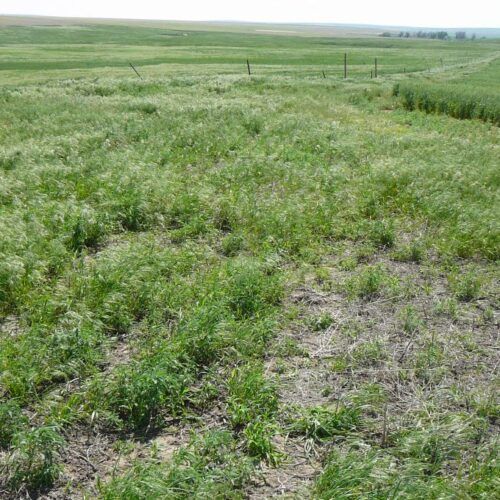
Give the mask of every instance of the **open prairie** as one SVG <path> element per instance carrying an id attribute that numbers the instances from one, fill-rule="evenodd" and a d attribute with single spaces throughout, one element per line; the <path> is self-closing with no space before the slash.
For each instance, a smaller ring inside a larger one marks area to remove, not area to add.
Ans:
<path id="1" fill-rule="evenodd" d="M 225 26 L 83 21 L 45 23 L 3 21 L 0 32 L 0 498 L 268 498 L 284 494 L 291 498 L 496 498 L 500 493 L 498 458 L 499 206 L 500 40 L 421 40 L 324 33 L 289 33 L 291 26 Z"/>

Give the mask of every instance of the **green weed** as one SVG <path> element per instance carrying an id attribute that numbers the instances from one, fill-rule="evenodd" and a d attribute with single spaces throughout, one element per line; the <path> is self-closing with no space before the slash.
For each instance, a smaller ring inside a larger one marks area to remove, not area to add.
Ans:
<path id="1" fill-rule="evenodd" d="M 99 487 L 102 498 L 108 500 L 125 499 L 172 498 L 186 499 L 193 498 L 226 498 L 231 499 L 241 498 L 244 485 L 249 478 L 252 468 L 250 461 L 237 450 L 237 443 L 228 432 L 220 431 L 214 431 L 193 439 L 189 446 L 180 450 L 175 456 L 171 464 L 167 465 L 160 462 L 145 462 L 136 464 L 124 475 L 114 479 L 106 484 L 101 483 Z"/>
<path id="2" fill-rule="evenodd" d="M 61 467 L 58 463 L 60 452 L 64 444 L 64 440 L 55 428 L 48 427 L 42 427 L 19 433 L 14 436 L 12 449 L 3 466 L 9 487 L 15 490 L 23 486 L 33 493 L 51 487 L 61 472 Z"/>
<path id="3" fill-rule="evenodd" d="M 292 434 L 297 435 L 302 435 L 316 442 L 320 442 L 326 440 L 331 440 L 332 438 L 345 436 L 355 431 L 360 424 L 360 412 L 355 408 L 341 405 L 337 408 L 333 407 L 319 406 L 305 409 L 297 414 L 292 414 L 288 427 L 288 431 Z"/>

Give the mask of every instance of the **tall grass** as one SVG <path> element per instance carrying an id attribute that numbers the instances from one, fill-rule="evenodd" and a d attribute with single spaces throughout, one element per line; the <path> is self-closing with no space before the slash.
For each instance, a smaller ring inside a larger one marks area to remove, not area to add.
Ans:
<path id="1" fill-rule="evenodd" d="M 399 97 L 403 107 L 409 111 L 420 110 L 429 113 L 445 114 L 458 119 L 476 119 L 500 125 L 500 94 L 474 89 L 469 86 L 453 86 L 436 83 L 426 83 L 422 82 L 414 83 L 405 82 L 396 84 L 393 89 L 393 94 Z"/>

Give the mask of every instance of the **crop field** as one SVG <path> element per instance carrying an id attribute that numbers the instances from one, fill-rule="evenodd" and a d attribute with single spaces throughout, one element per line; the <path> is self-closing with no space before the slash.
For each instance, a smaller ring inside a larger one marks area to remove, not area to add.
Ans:
<path id="1" fill-rule="evenodd" d="M 500 496 L 498 453 L 498 346 L 500 287 L 499 118 L 500 44 L 499 40 L 449 41 L 332 37 L 226 31 L 100 23 L 95 25 L 0 26 L 0 498 L 205 499 L 261 498 L 488 499 Z M 371 78 L 376 57 L 379 78 Z M 346 52 L 349 78 L 343 78 Z"/>

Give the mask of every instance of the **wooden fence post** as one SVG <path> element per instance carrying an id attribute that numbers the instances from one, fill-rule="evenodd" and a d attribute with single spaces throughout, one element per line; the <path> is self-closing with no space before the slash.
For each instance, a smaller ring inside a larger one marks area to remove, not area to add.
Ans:
<path id="1" fill-rule="evenodd" d="M 139 78 L 142 79 L 142 77 L 136 69 L 132 64 L 133 63 L 129 63 L 130 66 Z"/>

